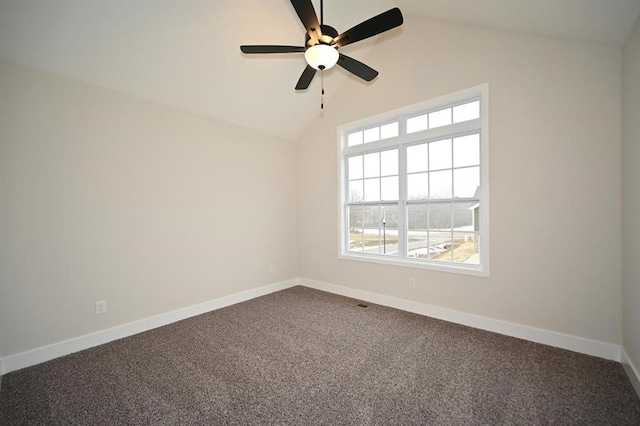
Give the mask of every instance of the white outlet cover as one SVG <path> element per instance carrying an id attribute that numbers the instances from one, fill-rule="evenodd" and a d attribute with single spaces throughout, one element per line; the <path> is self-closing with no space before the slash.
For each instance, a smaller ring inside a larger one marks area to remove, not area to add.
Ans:
<path id="1" fill-rule="evenodd" d="M 107 305 L 106 301 L 99 301 L 95 303 L 95 311 L 96 315 L 100 315 L 108 313 L 107 312 Z"/>

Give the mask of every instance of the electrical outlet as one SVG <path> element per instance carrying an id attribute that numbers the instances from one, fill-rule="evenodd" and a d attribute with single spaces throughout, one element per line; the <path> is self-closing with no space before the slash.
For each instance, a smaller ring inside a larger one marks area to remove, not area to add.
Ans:
<path id="1" fill-rule="evenodd" d="M 410 277 L 409 280 L 408 284 L 409 288 L 413 288 L 412 289 L 416 288 L 416 279 L 414 277 Z"/>
<path id="2" fill-rule="evenodd" d="M 95 303 L 95 311 L 96 315 L 102 315 L 107 313 L 107 302 L 105 301 L 99 301 Z"/>
<path id="3" fill-rule="evenodd" d="M 270 265 L 269 269 L 269 273 L 272 274 L 274 274 L 276 272 L 276 268 L 275 265 Z"/>

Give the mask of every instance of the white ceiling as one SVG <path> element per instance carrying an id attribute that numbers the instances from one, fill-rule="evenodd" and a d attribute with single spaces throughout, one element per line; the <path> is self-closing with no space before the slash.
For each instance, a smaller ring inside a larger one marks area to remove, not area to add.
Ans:
<path id="1" fill-rule="evenodd" d="M 304 30 L 288 0 L 0 0 L 0 59 L 60 75 L 250 128 L 289 140 L 296 140 L 320 113 L 320 80 L 317 75 L 307 92 L 295 92 L 293 88 L 305 66 L 302 54 L 243 56 L 238 49 L 240 44 L 270 44 L 303 45 Z M 325 0 L 324 20 L 341 32 L 391 7 L 398 6 L 406 17 L 415 16 L 439 19 L 507 30 L 620 47 L 626 39 L 640 13 L 640 0 Z M 324 83 L 328 100 L 341 84 L 366 84 L 337 67 L 326 72 Z M 344 48 L 341 52 L 364 61 L 369 50 L 375 47 L 376 37 Z M 319 11 L 319 0 L 314 0 L 314 4 Z"/>

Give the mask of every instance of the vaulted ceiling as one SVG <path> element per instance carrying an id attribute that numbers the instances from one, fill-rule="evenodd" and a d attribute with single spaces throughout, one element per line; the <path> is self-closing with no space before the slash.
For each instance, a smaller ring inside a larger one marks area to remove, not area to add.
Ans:
<path id="1" fill-rule="evenodd" d="M 320 78 L 316 78 L 307 91 L 295 92 L 294 87 L 305 65 L 302 54 L 244 56 L 239 49 L 240 44 L 269 44 L 304 45 L 304 29 L 288 0 L 0 0 L 0 59 L 75 79 L 109 89 L 257 130 L 288 140 L 296 140 L 320 113 Z M 407 25 L 420 23 L 421 17 L 618 47 L 622 46 L 640 13 L 640 0 L 324 0 L 324 21 L 341 32 L 396 5 L 403 11 Z M 324 72 L 324 85 L 329 101 L 342 84 L 369 84 L 351 76 L 340 67 Z M 401 27 L 380 36 L 345 47 L 343 52 L 366 63 L 367 55 L 380 37 L 398 37 Z M 403 65 L 367 63 L 381 73 L 378 79 L 384 78 L 384 67 Z M 319 0 L 313 0 L 315 7 L 319 11 Z"/>

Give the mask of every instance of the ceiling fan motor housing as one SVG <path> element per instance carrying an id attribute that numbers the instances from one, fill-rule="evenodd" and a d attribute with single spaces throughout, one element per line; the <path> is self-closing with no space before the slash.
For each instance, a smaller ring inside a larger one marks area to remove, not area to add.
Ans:
<path id="1" fill-rule="evenodd" d="M 327 25 L 319 25 L 323 36 L 318 42 L 322 44 L 330 44 L 334 38 L 338 36 L 338 32 L 332 27 Z M 319 43 L 315 43 L 313 39 L 312 41 L 308 33 L 305 33 L 305 45 L 307 48 Z"/>

